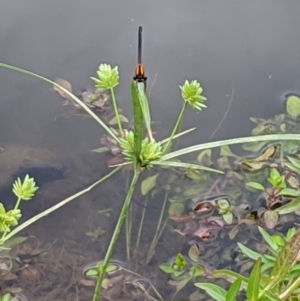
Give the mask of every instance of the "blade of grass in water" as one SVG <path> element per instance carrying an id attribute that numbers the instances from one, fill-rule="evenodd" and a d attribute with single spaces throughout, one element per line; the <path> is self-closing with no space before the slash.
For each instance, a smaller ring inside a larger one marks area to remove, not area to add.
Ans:
<path id="1" fill-rule="evenodd" d="M 300 141 L 300 135 L 298 134 L 276 134 L 272 135 L 252 136 L 246 137 L 229 139 L 225 140 L 200 144 L 185 148 L 166 154 L 161 157 L 161 161 L 170 159 L 189 153 L 205 149 L 207 149 L 219 147 L 226 145 L 240 144 L 243 143 L 251 142 L 266 141 L 264 142 L 271 141 L 279 141 L 283 140 L 288 141 L 288 140 L 293 141 Z"/>

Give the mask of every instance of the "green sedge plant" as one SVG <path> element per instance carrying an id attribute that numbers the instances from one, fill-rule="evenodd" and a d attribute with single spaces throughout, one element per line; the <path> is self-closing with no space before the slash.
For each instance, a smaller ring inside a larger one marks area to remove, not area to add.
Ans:
<path id="1" fill-rule="evenodd" d="M 186 80 L 182 86 L 179 86 L 183 100 L 182 108 L 176 120 L 170 136 L 166 139 L 159 141 L 155 141 L 151 128 L 151 118 L 149 106 L 145 90 L 145 82 L 132 80 L 131 85 L 131 100 L 133 111 L 134 129 L 130 130 L 123 129 L 119 114 L 118 108 L 115 95 L 115 89 L 119 83 L 119 77 L 118 68 L 105 64 L 101 64 L 97 73 L 98 78 L 92 78 L 96 86 L 99 91 L 110 91 L 119 131 L 118 135 L 112 130 L 84 103 L 77 97 L 69 91 L 54 81 L 32 72 L 0 62 L 0 67 L 20 72 L 35 77 L 51 84 L 63 92 L 82 108 L 105 130 L 121 149 L 124 156 L 124 162 L 114 166 L 114 169 L 104 177 L 100 179 L 85 189 L 71 196 L 37 215 L 16 228 L 0 240 L 0 244 L 13 236 L 31 224 L 78 197 L 86 193 L 99 184 L 104 181 L 117 172 L 124 166 L 132 166 L 133 170 L 133 175 L 116 225 L 104 259 L 102 263 L 98 268 L 99 276 L 97 282 L 93 299 L 95 301 L 99 300 L 101 285 L 104 278 L 109 261 L 112 255 L 121 230 L 134 192 L 138 181 L 142 172 L 145 172 L 155 166 L 161 166 L 177 168 L 184 168 L 188 170 L 203 170 L 220 173 L 220 171 L 197 164 L 193 164 L 175 161 L 175 158 L 190 153 L 206 149 L 249 142 L 290 140 L 295 141 L 300 141 L 300 134 L 282 134 L 264 135 L 256 137 L 247 137 L 230 139 L 219 141 L 200 144 L 174 151 L 170 150 L 171 142 L 176 138 L 191 131 L 193 128 L 182 133 L 178 133 L 184 114 L 188 106 L 195 110 L 199 111 L 206 107 L 205 103 L 206 99 L 202 94 L 202 88 L 199 83 L 195 80 L 190 81 Z M 145 137 L 143 130 L 145 125 L 148 134 Z"/>
<path id="2" fill-rule="evenodd" d="M 299 257 L 300 229 L 296 230 L 293 228 L 289 229 L 285 237 L 274 235 L 269 235 L 264 229 L 259 227 L 259 230 L 268 246 L 271 254 L 262 254 L 252 250 L 241 244 L 238 244 L 243 254 L 255 261 L 255 263 L 248 277 L 242 275 L 238 273 L 228 270 L 218 270 L 212 273 L 211 277 L 224 279 L 230 282 L 231 284 L 228 290 L 226 290 L 217 285 L 210 283 L 195 283 L 195 286 L 203 290 L 213 298 L 219 301 L 234 301 L 239 297 L 243 297 L 247 300 L 257 301 L 262 300 L 278 301 L 280 300 L 295 301 L 299 300 L 300 288 L 300 264 L 298 263 Z"/>

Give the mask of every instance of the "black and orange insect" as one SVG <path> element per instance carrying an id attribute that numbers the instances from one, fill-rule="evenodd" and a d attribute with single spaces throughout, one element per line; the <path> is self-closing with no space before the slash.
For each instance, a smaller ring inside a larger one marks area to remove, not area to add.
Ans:
<path id="1" fill-rule="evenodd" d="M 142 63 L 142 26 L 139 26 L 138 31 L 138 64 L 136 65 L 135 72 L 135 76 L 132 78 L 137 82 L 143 82 L 146 89 L 146 84 L 147 78 L 145 75 L 145 71 L 144 67 Z"/>

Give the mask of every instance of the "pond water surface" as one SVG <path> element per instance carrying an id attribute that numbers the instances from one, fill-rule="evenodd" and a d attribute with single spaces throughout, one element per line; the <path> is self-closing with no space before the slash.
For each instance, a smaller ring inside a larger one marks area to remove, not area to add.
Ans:
<path id="1" fill-rule="evenodd" d="M 116 90 L 117 100 L 125 115 L 130 117 L 129 88 L 137 58 L 137 27 L 143 25 L 143 59 L 148 79 L 148 95 L 158 140 L 167 137 L 181 107 L 180 85 L 187 79 L 196 79 L 200 81 L 207 99 L 208 108 L 198 113 L 189 109 L 184 120 L 183 129 L 196 126 L 197 130 L 180 140 L 179 147 L 208 141 L 249 135 L 253 126 L 248 117 L 268 118 L 284 112 L 284 97 L 290 93 L 299 94 L 300 71 L 300 33 L 297 29 L 300 4 L 296 1 L 199 1 L 131 1 L 127 3 L 120 1 L 71 0 L 35 2 L 18 0 L 11 2 L 1 1 L 0 37 L 1 47 L 0 61 L 27 69 L 50 78 L 63 78 L 71 82 L 75 94 L 94 86 L 89 76 L 94 76 L 100 63 L 107 63 L 120 68 L 120 84 Z M 72 106 L 63 106 L 63 101 L 48 85 L 31 77 L 0 68 L 0 146 L 3 150 L 0 154 L 0 196 L 4 203 L 12 207 L 13 196 L 9 188 L 16 176 L 23 176 L 20 169 L 26 161 L 29 166 L 41 166 L 53 175 L 46 179 L 44 174 L 35 175 L 40 190 L 33 200 L 22 205 L 25 217 L 29 217 L 86 187 L 107 173 L 106 161 L 110 155 L 89 152 L 100 146 L 99 140 L 105 132 L 94 121 Z M 1 287 L 21 287 L 30 300 L 91 300 L 93 288 L 82 284 L 81 270 L 85 265 L 102 259 L 122 203 L 129 174 L 122 172 L 83 196 L 29 227 L 22 235 L 31 235 L 26 251 L 22 245 L 16 254 L 30 267 L 15 273 L 17 279 L 1 281 Z M 149 247 L 158 219 L 165 194 L 164 190 L 158 192 L 148 205 L 144 229 L 139 248 L 130 264 L 126 258 L 125 237 L 123 232 L 114 255 L 141 275 L 152 280 L 159 279 L 158 287 L 165 299 L 171 297 L 174 289 L 165 285 L 169 279 L 158 270 L 157 265 L 186 250 L 186 238 L 177 236 L 173 224 L 168 223 L 152 259 L 146 264 L 143 255 Z M 200 185 L 180 175 L 175 186 L 183 192 L 186 187 L 202 195 L 219 183 L 216 176 L 209 180 L 203 190 L 194 187 Z M 144 205 L 139 186 L 132 206 L 133 242 L 136 243 L 137 229 Z M 233 254 L 220 254 L 224 258 L 218 262 L 218 267 L 231 266 Z M 218 247 L 209 248 L 202 260 L 218 256 L 221 247 L 217 242 Z M 119 285 L 116 293 L 108 296 L 111 300 L 129 298 Z M 236 243 L 224 238 L 222 244 L 232 253 Z M 186 301 L 195 289 L 192 285 L 179 297 Z M 171 176 L 165 173 L 161 185 Z M 223 117 L 224 121 L 212 137 Z M 225 238 L 218 232 L 217 237 Z"/>

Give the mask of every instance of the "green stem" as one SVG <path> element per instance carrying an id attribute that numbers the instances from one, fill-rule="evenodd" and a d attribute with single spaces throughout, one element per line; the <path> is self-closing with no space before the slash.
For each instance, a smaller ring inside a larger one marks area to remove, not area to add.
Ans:
<path id="1" fill-rule="evenodd" d="M 128 263 L 130 260 L 130 252 L 131 234 L 131 209 L 130 209 L 128 214 L 126 214 L 125 226 L 126 240 L 126 249 Z M 130 175 L 128 170 L 126 173 L 126 180 L 125 187 L 125 191 L 128 191 L 130 183 Z"/>
<path id="2" fill-rule="evenodd" d="M 97 185 L 104 181 L 117 172 L 121 167 L 118 167 L 105 176 L 88 187 L 77 193 L 65 199 L 57 204 L 42 212 L 31 218 L 19 226 L 9 233 L 6 237 L 2 239 L 1 237 L 0 241 L 0 246 L 7 240 L 15 235 L 22 230 L 38 220 L 56 210 L 74 199 L 80 196 L 89 191 Z"/>
<path id="3" fill-rule="evenodd" d="M 21 201 L 22 200 L 21 197 L 18 197 L 18 199 L 15 205 L 14 210 L 18 209 Z"/>
<path id="4" fill-rule="evenodd" d="M 142 212 L 142 214 L 139 227 L 136 243 L 135 249 L 135 253 L 137 253 L 137 252 L 139 245 L 140 240 L 143 226 L 143 224 L 145 216 L 146 210 L 148 199 L 148 195 L 147 193 L 144 205 Z"/>
<path id="5" fill-rule="evenodd" d="M 99 267 L 99 274 L 96 285 L 93 297 L 93 301 L 99 301 L 101 290 L 102 283 L 105 275 L 106 269 L 108 265 L 113 252 L 117 241 L 128 210 L 134 190 L 138 180 L 140 173 L 139 171 L 135 171 L 131 184 L 129 188 L 124 202 L 121 211 L 114 231 L 112 235 L 111 240 L 106 253 L 105 257 L 103 261 Z"/>
<path id="6" fill-rule="evenodd" d="M 283 292 L 279 297 L 279 299 L 284 300 L 292 293 L 293 293 L 293 291 L 299 287 L 300 283 L 300 276 Z"/>
<path id="7" fill-rule="evenodd" d="M 259 299 L 264 296 L 266 292 L 270 290 L 272 288 L 278 283 L 279 279 L 277 277 L 275 278 L 270 282 L 269 283 L 259 294 L 258 300 Z"/>
<path id="8" fill-rule="evenodd" d="M 121 137 L 123 137 L 123 131 L 120 119 L 117 105 L 115 96 L 114 91 L 113 87 L 112 89 L 111 87 L 110 89 L 112 100 L 114 110 L 115 114 L 115 115 L 117 122 Z"/>
<path id="9" fill-rule="evenodd" d="M 183 115 L 185 111 L 187 104 L 186 100 L 185 102 L 184 100 L 181 110 L 177 119 L 171 135 L 169 138 L 168 142 L 165 145 L 162 152 L 164 154 L 166 153 L 171 143 L 173 138 L 177 131 L 180 125 L 183 118 Z"/>
<path id="10" fill-rule="evenodd" d="M 158 223 L 156 229 L 156 231 L 151 243 L 151 246 L 150 246 L 146 261 L 146 263 L 149 263 L 153 255 L 154 251 L 155 248 L 159 238 L 159 234 L 163 233 L 160 230 L 162 221 L 165 211 L 165 209 L 168 197 L 168 191 L 166 191 L 166 192 L 163 205 L 161 211 Z"/>

